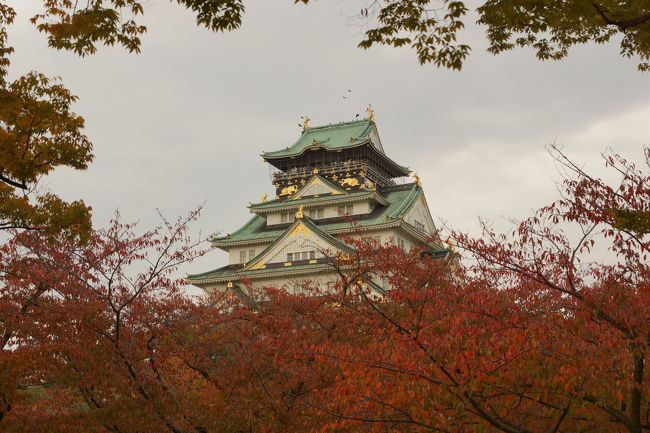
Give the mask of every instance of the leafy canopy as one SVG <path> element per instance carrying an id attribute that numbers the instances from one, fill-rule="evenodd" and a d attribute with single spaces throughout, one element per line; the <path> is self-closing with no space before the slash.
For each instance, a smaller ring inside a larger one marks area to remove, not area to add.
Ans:
<path id="1" fill-rule="evenodd" d="M 61 165 L 83 171 L 92 159 L 92 145 L 83 133 L 84 119 L 69 110 L 76 98 L 57 81 L 36 73 L 31 73 L 10 83 L 6 80 L 12 48 L 7 45 L 7 28 L 15 18 L 15 12 L 5 0 L 0 0 L 0 174 L 0 229 L 15 228 L 66 230 L 69 235 L 86 236 L 90 225 L 90 209 L 81 201 L 67 203 L 54 194 L 37 193 L 38 180 Z M 621 56 L 639 58 L 639 70 L 650 70 L 650 5 L 646 2 L 628 2 L 617 0 L 579 0 L 568 2 L 554 0 L 528 1 L 488 0 L 477 6 L 478 23 L 486 28 L 490 52 L 496 54 L 519 47 L 532 47 L 539 59 L 560 59 L 567 56 L 571 46 L 588 42 L 605 43 L 616 37 L 620 38 Z M 450 0 L 382 0 L 365 4 L 356 18 L 368 28 L 358 47 L 366 49 L 379 45 L 412 48 L 420 63 L 459 70 L 470 51 L 470 46 L 458 41 L 469 10 L 465 2 Z M 42 10 L 31 18 L 32 23 L 47 36 L 49 45 L 55 49 L 71 51 L 81 56 L 94 54 L 101 45 L 120 45 L 130 52 L 140 52 L 141 36 L 148 30 L 141 20 L 148 2 L 141 0 L 41 0 Z M 240 27 L 245 9 L 243 0 L 176 0 L 179 4 L 195 12 L 197 24 L 213 31 L 231 31 Z M 621 215 L 616 216 L 624 224 L 640 217 L 642 222 L 630 222 L 636 226 L 647 224 L 647 216 Z M 294 0 L 294 3 L 309 4 L 309 0 Z"/>
<path id="2" fill-rule="evenodd" d="M 68 236 L 86 238 L 90 227 L 90 210 L 82 201 L 66 202 L 53 193 L 39 191 L 37 185 L 40 179 L 59 166 L 66 166 L 79 170 L 85 169 L 93 157 L 91 143 L 83 133 L 84 119 L 69 110 L 76 99 L 57 79 L 50 79 L 39 73 L 31 72 L 11 82 L 6 80 L 9 61 L 7 57 L 13 50 L 6 45 L 7 39 L 6 26 L 15 19 L 14 10 L 0 3 L 0 86 L 0 230 L 13 228 L 30 229 L 41 228 L 50 233 L 61 232 Z"/>
<path id="3" fill-rule="evenodd" d="M 568 1 L 550 0 L 532 1 L 486 0 L 475 9 L 478 16 L 477 24 L 484 26 L 489 44 L 488 52 L 496 54 L 518 47 L 531 47 L 540 60 L 565 58 L 572 46 L 589 42 L 606 43 L 619 36 L 621 56 L 640 58 L 639 70 L 650 69 L 650 5 L 646 2 L 632 2 L 617 0 L 582 0 Z M 381 0 L 364 2 L 357 19 L 367 27 L 364 39 L 358 44 L 362 49 L 381 44 L 394 47 L 409 46 L 414 50 L 421 64 L 430 63 L 443 68 L 460 69 L 470 50 L 469 45 L 458 42 L 459 32 L 463 29 L 470 4 L 455 0 Z M 137 20 L 143 15 L 147 2 L 139 0 L 90 0 L 82 7 L 74 0 L 43 0 L 44 10 L 31 19 L 38 29 L 47 35 L 50 46 L 83 55 L 95 53 L 98 44 L 120 44 L 130 51 L 139 52 L 142 34 L 148 29 Z M 197 24 L 215 31 L 229 31 L 239 28 L 245 9 L 243 0 L 176 0 L 180 4 L 196 13 Z M 294 0 L 294 3 L 308 4 L 310 0 Z"/>

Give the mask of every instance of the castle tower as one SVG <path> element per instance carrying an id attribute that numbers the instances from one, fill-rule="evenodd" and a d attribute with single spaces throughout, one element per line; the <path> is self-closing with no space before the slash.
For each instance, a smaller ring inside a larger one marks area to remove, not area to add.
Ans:
<path id="1" fill-rule="evenodd" d="M 250 281 L 253 287 L 282 287 L 298 292 L 307 281 L 318 282 L 324 286 L 333 283 L 337 277 L 330 264 L 330 258 L 336 254 L 353 252 L 353 248 L 344 242 L 344 235 L 351 237 L 369 236 L 382 243 L 392 242 L 407 250 L 418 244 L 444 255 L 448 252 L 441 244 L 417 175 L 414 182 L 397 184 L 395 180 L 409 175 L 410 169 L 398 164 L 385 154 L 371 110 L 369 119 L 309 128 L 307 118 L 302 133 L 294 144 L 281 150 L 263 153 L 264 160 L 276 168 L 273 178 L 276 197 L 249 205 L 253 217 L 234 233 L 212 239 L 213 245 L 230 253 L 228 265 L 206 272 L 187 276 L 188 283 L 209 290 L 232 290 L 242 295 L 242 280 Z M 368 284 L 380 293 L 389 289 L 384 282 L 371 280 Z"/>

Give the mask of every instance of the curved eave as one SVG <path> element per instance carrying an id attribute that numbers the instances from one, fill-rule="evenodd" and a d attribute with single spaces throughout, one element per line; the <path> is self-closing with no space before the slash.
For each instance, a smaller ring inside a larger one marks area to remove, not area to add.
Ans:
<path id="1" fill-rule="evenodd" d="M 353 249 L 330 234 L 322 230 L 307 217 L 300 218 L 297 218 L 294 223 L 253 259 L 246 264 L 242 270 L 242 273 L 255 270 L 256 266 L 262 263 L 264 256 L 278 244 L 282 242 L 286 237 L 291 235 L 298 226 L 302 226 L 321 239 L 335 247 L 339 248 L 344 251 L 352 252 Z"/>
<path id="2" fill-rule="evenodd" d="M 365 127 L 362 129 L 357 131 L 352 137 L 356 141 L 363 142 L 368 140 L 368 137 L 373 128 L 377 128 L 374 121 L 369 119 L 362 119 L 349 122 L 344 122 L 337 124 L 324 125 L 311 127 L 303 129 L 299 138 L 290 146 L 283 150 L 267 152 L 264 152 L 260 155 L 265 158 L 281 158 L 289 156 L 293 156 L 299 154 L 292 150 L 299 146 L 302 140 L 304 140 L 306 135 L 312 135 L 324 131 L 332 131 L 354 127 L 354 125 L 360 125 L 365 123 Z M 308 147 L 326 147 L 324 144 L 330 140 L 329 136 L 326 141 L 321 141 L 319 145 L 308 146 L 300 153 L 303 153 Z M 351 144 L 351 148 L 362 143 Z"/>
<path id="3" fill-rule="evenodd" d="M 401 223 L 401 220 L 397 219 L 391 219 L 385 223 L 363 226 L 365 225 L 352 225 L 349 227 L 332 230 L 327 230 L 327 233 L 332 235 L 344 233 L 351 233 L 357 231 L 372 231 L 395 227 Z M 230 248 L 240 246 L 256 245 L 273 242 L 277 239 L 278 235 L 275 235 L 263 238 L 258 238 L 232 241 L 222 240 L 213 240 L 212 243 L 214 247 L 226 247 Z"/>
<path id="4" fill-rule="evenodd" d="M 187 283 L 200 287 L 211 284 L 226 283 L 230 281 L 241 281 L 241 279 L 256 280 L 266 279 L 278 277 L 283 277 L 297 275 L 306 275 L 326 272 L 330 272 L 334 269 L 328 264 L 323 264 L 322 266 L 309 268 L 303 268 L 291 269 L 291 267 L 286 267 L 278 268 L 278 271 L 273 272 L 255 273 L 255 271 L 237 273 L 236 275 L 227 275 L 209 278 L 193 278 L 191 275 L 186 278 Z"/>
<path id="5" fill-rule="evenodd" d="M 344 195 L 339 195 L 327 196 L 320 200 L 306 203 L 302 203 L 300 199 L 286 201 L 284 205 L 261 207 L 256 208 L 256 204 L 249 206 L 249 209 L 256 214 L 262 214 L 283 211 L 287 211 L 296 209 L 302 205 L 307 209 L 309 208 L 341 203 L 349 203 L 358 202 L 370 199 L 382 205 L 386 206 L 390 204 L 375 191 L 364 194 L 356 195 L 351 197 L 347 197 Z"/>
<path id="6" fill-rule="evenodd" d="M 225 236 L 219 237 L 214 237 L 210 239 L 210 240 L 213 244 L 218 242 L 227 240 L 230 237 L 235 236 L 239 233 L 244 232 L 250 226 L 256 223 L 259 217 L 260 218 L 264 218 L 257 215 L 255 215 L 250 219 L 241 227 L 238 230 L 231 234 L 229 234 Z"/>
<path id="7" fill-rule="evenodd" d="M 299 152 L 289 150 L 281 151 L 286 153 L 273 155 L 272 152 L 266 153 L 262 153 L 261 156 L 266 160 L 275 160 L 301 156 L 308 151 L 323 149 L 330 152 L 335 152 L 340 150 L 344 150 L 362 146 L 366 144 L 370 144 L 372 148 L 376 150 L 376 148 L 369 139 L 358 139 L 351 143 L 347 146 L 343 146 L 334 148 L 328 148 L 326 144 L 313 144 L 304 148 Z"/>
<path id="8" fill-rule="evenodd" d="M 241 246 L 247 246 L 263 244 L 270 243 L 274 241 L 278 236 L 270 236 L 272 237 L 259 238 L 240 240 L 233 241 L 212 239 L 211 244 L 213 247 L 224 248 L 231 248 Z"/>

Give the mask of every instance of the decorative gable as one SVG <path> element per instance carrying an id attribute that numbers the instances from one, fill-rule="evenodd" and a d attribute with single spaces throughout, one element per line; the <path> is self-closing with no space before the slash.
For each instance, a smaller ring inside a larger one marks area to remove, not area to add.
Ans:
<path id="1" fill-rule="evenodd" d="M 343 250 L 351 250 L 351 248 L 321 230 L 306 218 L 300 218 L 273 243 L 250 262 L 242 271 L 262 269 L 270 265 L 284 264 L 282 266 L 291 266 L 293 261 L 309 260 L 309 263 L 316 263 L 318 259 L 330 255 L 334 255 Z"/>
<path id="2" fill-rule="evenodd" d="M 405 215 L 404 220 L 408 223 L 422 231 L 429 234 L 435 234 L 437 231 L 430 213 L 423 193 L 420 193 L 416 201 Z"/>
<path id="3" fill-rule="evenodd" d="M 342 189 L 320 176 L 316 174 L 305 184 L 305 186 L 295 193 L 289 200 L 296 200 L 305 197 L 325 195 L 336 194 L 344 194 L 345 190 Z"/>

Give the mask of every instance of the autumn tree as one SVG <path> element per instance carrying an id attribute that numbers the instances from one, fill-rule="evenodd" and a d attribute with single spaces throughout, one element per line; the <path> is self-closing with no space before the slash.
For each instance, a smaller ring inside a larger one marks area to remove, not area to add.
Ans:
<path id="1" fill-rule="evenodd" d="M 177 277 L 178 268 L 202 253 L 202 248 L 188 238 L 188 225 L 198 214 L 193 214 L 140 235 L 135 235 L 134 226 L 114 220 L 108 229 L 93 231 L 84 245 L 63 237 L 47 237 L 40 231 L 23 231 L 1 247 L 0 262 L 3 283 L 0 289 L 0 375 L 0 428 L 3 432 L 18 431 L 101 431 L 124 432 L 147 431 L 194 431 L 193 422 L 178 405 L 171 382 L 192 378 L 183 377 L 171 350 L 176 333 L 197 328 L 202 322 L 194 319 L 197 306 L 184 292 L 183 281 Z"/>
<path id="2" fill-rule="evenodd" d="M 276 352 L 266 350 L 268 338 L 280 335 L 285 328 L 281 323 L 266 320 L 253 305 L 223 293 L 200 299 L 187 296 L 178 269 L 206 250 L 188 237 L 188 226 L 198 215 L 192 212 L 189 217 L 137 235 L 133 225 L 114 220 L 108 229 L 94 229 L 84 245 L 66 238 L 46 236 L 40 231 L 22 231 L 0 248 L 3 284 L 0 288 L 0 430 L 4 432 L 130 432 L 215 433 L 253 431 L 281 432 L 310 430 L 319 424 L 319 417 L 297 402 L 305 380 L 312 375 L 313 367 L 298 368 L 291 362 L 280 362 Z M 304 302 L 323 302 L 316 298 L 294 298 L 283 291 L 268 292 L 265 301 L 286 307 Z"/>
<path id="3" fill-rule="evenodd" d="M 430 256 L 424 251 L 401 252 L 399 247 L 363 240 L 356 243 L 357 258 L 334 263 L 343 275 L 335 291 L 313 288 L 311 295 L 284 300 L 288 296 L 267 292 L 269 302 L 255 312 L 259 325 L 255 333 L 265 335 L 254 353 L 275 354 L 276 368 L 290 377 L 293 369 L 302 378 L 284 404 L 322 412 L 326 422 L 317 426 L 325 431 L 435 431 L 456 432 L 497 431 L 513 433 L 594 431 L 639 433 L 650 430 L 649 405 L 650 382 L 646 369 L 650 339 L 650 290 L 649 241 L 620 226 L 608 209 L 647 213 L 650 193 L 650 175 L 617 155 L 605 155 L 605 163 L 622 176 L 616 188 L 588 175 L 555 149 L 556 159 L 567 169 L 562 198 L 518 224 L 511 233 L 500 235 L 486 225 L 480 238 L 454 233 L 458 248 L 466 255 L 460 268 Z M 374 277 L 388 280 L 394 289 L 382 294 L 370 290 L 366 282 Z M 250 342 L 261 338 L 249 335 Z"/>

